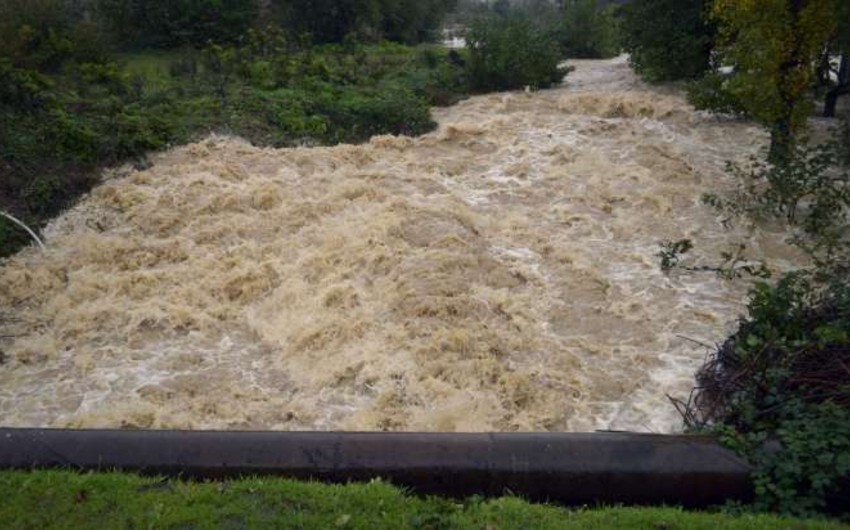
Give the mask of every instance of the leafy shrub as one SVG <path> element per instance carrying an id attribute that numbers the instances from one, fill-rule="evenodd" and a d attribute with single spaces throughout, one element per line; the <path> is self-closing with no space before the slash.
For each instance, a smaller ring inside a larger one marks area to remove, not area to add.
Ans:
<path id="1" fill-rule="evenodd" d="M 528 86 L 535 89 L 546 88 L 560 82 L 569 70 L 559 66 L 560 56 L 557 43 L 552 35 L 535 26 L 526 18 L 519 16 L 483 18 L 474 23 L 467 34 L 467 46 L 469 55 L 467 70 L 472 89 L 477 91 L 498 90 L 510 90 Z"/>
<path id="2" fill-rule="evenodd" d="M 257 0 L 147 0 L 143 2 L 132 0 L 95 0 L 94 6 L 99 18 L 122 46 L 136 48 L 151 47 L 170 48 L 188 45 L 202 46 L 210 40 L 221 43 L 235 42 L 255 21 L 258 13 Z"/>
<path id="3" fill-rule="evenodd" d="M 49 102 L 53 100 L 50 90 L 53 84 L 50 78 L 36 71 L 17 68 L 8 60 L 0 59 L 0 107 L 26 112 L 31 112 L 44 107 Z"/>
<path id="4" fill-rule="evenodd" d="M 697 79 L 709 68 L 715 32 L 714 28 L 703 19 L 707 0 L 635 0 L 622 7 L 621 33 L 623 46 L 630 55 L 630 60 L 637 73 L 647 80 L 655 82 L 684 79 Z"/>
<path id="5" fill-rule="evenodd" d="M 786 275 L 775 287 L 760 282 L 752 291 L 747 316 L 740 324 L 738 331 L 719 348 L 697 374 L 698 387 L 685 412 L 690 427 L 703 428 L 710 426 L 721 433 L 725 442 L 747 456 L 755 466 L 756 508 L 798 515 L 810 515 L 823 509 L 847 511 L 847 481 L 850 476 L 850 383 L 847 374 L 850 358 L 850 288 L 845 269 Z"/>
<path id="6" fill-rule="evenodd" d="M 436 125 L 430 116 L 430 110 L 426 101 L 417 97 L 408 89 L 398 86 L 393 90 L 382 90 L 378 92 L 355 90 L 333 90 L 323 93 L 315 103 L 314 110 L 327 118 L 335 126 L 328 131 L 330 142 L 354 142 L 366 140 L 374 135 L 389 134 L 418 135 L 433 129 Z"/>
<path id="7" fill-rule="evenodd" d="M 410 44 L 433 40 L 444 17 L 454 6 L 456 0 L 288 0 L 274 2 L 278 17 L 289 31 L 294 34 L 310 33 L 317 43 L 342 43 L 349 37 L 362 42 L 375 42 L 385 39 Z"/>
<path id="8" fill-rule="evenodd" d="M 558 30 L 558 38 L 565 56 L 572 58 L 603 58 L 615 56 L 619 51 L 618 20 L 615 14 L 616 6 L 610 6 L 603 10 L 598 10 L 598 2 L 594 0 L 570 0 L 565 3 L 563 20 Z"/>
<path id="9" fill-rule="evenodd" d="M 810 249 L 830 253 L 835 251 L 836 247 L 845 245 L 847 232 L 847 212 L 850 207 L 850 171 L 840 168 L 840 161 L 842 146 L 840 141 L 811 146 L 801 144 L 793 147 L 785 161 L 781 163 L 768 163 L 753 159 L 748 169 L 730 164 L 729 169 L 741 184 L 737 196 L 728 200 L 711 194 L 704 196 L 704 202 L 736 215 L 745 214 L 758 218 L 779 218 L 803 229 L 806 240 L 799 243 L 808 245 Z"/>
<path id="10" fill-rule="evenodd" d="M 729 78 L 721 72 L 713 71 L 704 75 L 702 79 L 688 83 L 687 88 L 688 101 L 698 110 L 708 110 L 716 113 L 737 116 L 746 116 L 746 110 L 740 102 L 728 88 Z"/>

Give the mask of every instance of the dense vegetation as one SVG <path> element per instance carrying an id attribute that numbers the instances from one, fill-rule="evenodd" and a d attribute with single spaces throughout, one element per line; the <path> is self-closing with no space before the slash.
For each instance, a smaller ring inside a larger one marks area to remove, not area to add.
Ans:
<path id="1" fill-rule="evenodd" d="M 747 316 L 741 320 L 739 329 L 720 346 L 697 375 L 698 386 L 689 404 L 683 408 L 688 425 L 693 428 L 718 430 L 729 444 L 749 457 L 756 466 L 756 508 L 803 515 L 825 510 L 847 515 L 850 502 L 850 372 L 850 252 L 847 216 L 850 209 L 850 168 L 846 167 L 848 144 L 840 139 L 816 146 L 797 145 L 779 164 L 756 161 L 747 170 L 732 166 L 742 185 L 736 197 L 707 196 L 706 201 L 734 217 L 744 215 L 755 221 L 769 219 L 787 222 L 791 240 L 809 254 L 814 266 L 785 275 L 775 284 L 757 283 L 751 293 Z"/>
<path id="2" fill-rule="evenodd" d="M 497 16 L 481 19 L 473 23 L 466 37 L 469 54 L 469 70 L 471 86 L 476 91 L 506 90 L 528 86 L 535 89 L 546 88 L 559 82 L 568 71 L 558 66 L 561 57 L 554 38 L 544 30 L 536 26 L 528 19 L 520 16 L 506 17 Z"/>
<path id="3" fill-rule="evenodd" d="M 269 478 L 209 483 L 199 483 L 116 474 L 85 474 L 41 471 L 41 472 L 0 472 L 0 516 L 5 528 L 158 528 L 271 528 L 408 529 L 421 530 L 460 529 L 584 529 L 753 530 L 788 528 L 803 530 L 836 530 L 847 527 L 834 522 L 797 520 L 764 515 L 731 516 L 714 513 L 687 512 L 674 508 L 582 508 L 570 510 L 553 506 L 531 504 L 512 497 L 488 500 L 478 497 L 462 500 L 416 497 L 386 483 L 374 481 L 367 484 L 327 485 Z"/>
<path id="4" fill-rule="evenodd" d="M 706 2 L 702 0 L 635 0 L 622 8 L 622 45 L 630 55 L 630 61 L 638 74 L 653 82 L 698 78 L 709 69 L 715 30 L 712 23 L 705 19 Z"/>
<path id="5" fill-rule="evenodd" d="M 551 45 L 558 50 L 562 58 L 606 58 L 615 56 L 620 52 L 619 21 L 619 6 L 612 5 L 600 10 L 598 0 L 565 0 L 558 2 L 546 0 L 527 0 L 520 2 L 511 2 L 504 0 L 493 2 L 480 2 L 476 0 L 459 0 L 457 11 L 450 16 L 451 24 L 464 27 L 472 26 L 484 19 L 518 17 L 530 23 L 537 31 L 553 41 Z"/>
<path id="6" fill-rule="evenodd" d="M 567 57 L 576 58 L 604 58 L 616 56 L 620 50 L 620 31 L 618 15 L 618 6 L 614 5 L 599 10 L 597 0 L 565 0 L 563 19 L 556 25 L 556 34 L 561 48 Z"/>

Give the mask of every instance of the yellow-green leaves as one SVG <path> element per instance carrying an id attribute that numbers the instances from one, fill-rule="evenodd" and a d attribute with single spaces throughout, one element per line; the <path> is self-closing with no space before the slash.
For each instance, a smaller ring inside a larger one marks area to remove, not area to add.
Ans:
<path id="1" fill-rule="evenodd" d="M 711 16 L 719 26 L 720 57 L 725 63 L 735 66 L 736 72 L 729 88 L 740 101 L 750 115 L 790 140 L 804 128 L 812 104 L 806 94 L 814 82 L 817 61 L 837 29 L 836 12 L 839 0 L 716 0 L 711 10 Z"/>

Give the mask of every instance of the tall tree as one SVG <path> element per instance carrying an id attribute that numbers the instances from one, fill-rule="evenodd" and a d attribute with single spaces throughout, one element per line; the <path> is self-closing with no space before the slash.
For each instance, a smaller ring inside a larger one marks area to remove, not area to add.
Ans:
<path id="1" fill-rule="evenodd" d="M 787 156 L 798 134 L 804 129 L 813 104 L 809 92 L 815 80 L 818 61 L 835 33 L 837 26 L 836 14 L 839 0 L 715 0 L 711 13 L 718 25 L 720 46 L 718 50 L 724 63 L 734 66 L 735 73 L 729 84 L 728 88 L 750 115 L 770 129 L 771 133 L 770 159 L 779 163 Z"/>
<path id="2" fill-rule="evenodd" d="M 621 27 L 624 48 L 629 53 L 632 65 L 641 76 L 650 81 L 663 81 L 698 78 L 709 68 L 714 36 L 714 27 L 704 19 L 707 0 L 635 0 L 622 7 L 623 17 Z"/>

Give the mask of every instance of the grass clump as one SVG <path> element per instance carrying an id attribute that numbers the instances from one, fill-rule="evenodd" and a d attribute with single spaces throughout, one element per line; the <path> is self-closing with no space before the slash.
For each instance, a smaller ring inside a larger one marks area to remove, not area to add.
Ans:
<path id="1" fill-rule="evenodd" d="M 827 530 L 847 528 L 838 523 L 819 520 L 803 521 L 764 515 L 729 516 L 724 514 L 687 512 L 674 508 L 610 508 L 570 510 L 553 506 L 531 504 L 515 498 L 487 499 L 476 497 L 461 501 L 430 497 L 416 497 L 379 480 L 364 484 L 332 485 L 268 478 L 257 478 L 222 482 L 202 483 L 140 477 L 120 473 L 83 474 L 56 471 L 14 472 L 0 472 L 0 516 L 6 528 L 134 528 L 138 527 L 171 528 L 267 528 L 430 529 L 532 528 L 541 529 L 645 529 L 650 528 L 683 529 L 742 529 L 754 530 L 790 527 L 803 530 Z"/>

